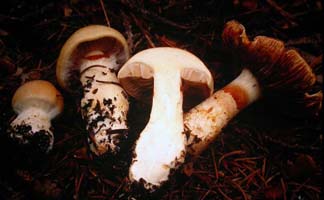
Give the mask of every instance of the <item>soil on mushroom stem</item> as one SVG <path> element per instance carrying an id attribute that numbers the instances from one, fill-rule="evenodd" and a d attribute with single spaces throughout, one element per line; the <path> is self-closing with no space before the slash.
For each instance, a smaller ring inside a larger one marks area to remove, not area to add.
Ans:
<path id="1" fill-rule="evenodd" d="M 232 120 L 219 137 L 194 163 L 190 171 L 191 176 L 187 177 L 179 169 L 157 193 L 150 194 L 129 187 L 127 177 L 132 145 L 145 125 L 149 117 L 150 107 L 131 98 L 129 115 L 130 137 L 128 148 L 120 155 L 115 157 L 105 156 L 100 159 L 91 156 L 87 147 L 85 123 L 81 118 L 79 98 L 63 91 L 58 85 L 55 76 L 55 63 L 60 49 L 65 41 L 75 30 L 89 24 L 107 24 L 100 1 L 75 0 L 71 1 L 35 1 L 31 2 L 14 0 L 5 2 L 1 5 L 0 22 L 0 111 L 0 157 L 1 161 L 0 182 L 0 199 L 154 199 L 320 199 L 322 191 L 322 132 L 321 118 L 296 118 L 298 113 L 279 113 L 277 102 L 261 100 L 249 107 Z M 256 1 L 252 0 L 214 1 L 190 1 L 186 0 L 174 1 L 113 1 L 102 1 L 111 26 L 122 32 L 127 38 L 133 53 L 154 46 L 173 46 L 187 49 L 202 59 L 213 73 L 215 80 L 215 90 L 223 87 L 241 71 L 236 59 L 222 48 L 220 36 L 224 22 L 234 18 L 244 25 L 251 36 L 264 35 L 278 38 L 284 41 L 289 48 L 297 49 L 312 67 L 318 78 L 316 88 L 322 88 L 322 38 L 319 25 L 323 16 L 323 5 L 319 0 L 311 1 L 296 0 L 289 3 L 279 0 Z M 52 121 L 55 138 L 54 149 L 46 156 L 37 156 L 21 149 L 6 139 L 6 131 L 15 115 L 11 107 L 11 97 L 22 82 L 34 79 L 43 79 L 51 81 L 62 93 L 65 99 L 64 113 Z"/>

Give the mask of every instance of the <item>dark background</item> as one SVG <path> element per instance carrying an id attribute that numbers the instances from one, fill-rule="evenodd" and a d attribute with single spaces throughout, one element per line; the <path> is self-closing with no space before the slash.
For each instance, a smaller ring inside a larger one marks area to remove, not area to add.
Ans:
<path id="1" fill-rule="evenodd" d="M 259 35 L 263 35 L 277 38 L 285 42 L 287 48 L 296 49 L 310 65 L 317 76 L 317 82 L 314 87 L 314 91 L 320 90 L 323 81 L 322 70 L 322 37 L 320 30 L 323 17 L 323 3 L 318 0 L 291 0 L 287 1 L 275 0 L 258 0 L 158 1 L 154 0 L 142 1 L 122 0 L 94 1 L 76 0 L 64 1 L 18 0 L 1 2 L 0 23 L 0 156 L 1 161 L 0 180 L 0 199 L 156 199 L 320 199 L 323 181 L 322 172 L 322 142 L 323 133 L 320 113 L 316 115 L 290 109 L 279 101 L 264 98 L 255 103 L 235 117 L 211 146 L 196 160 L 191 176 L 187 176 L 180 170 L 157 192 L 150 194 L 128 185 L 127 170 L 132 144 L 147 121 L 150 108 L 132 99 L 129 117 L 130 130 L 129 150 L 120 156 L 95 159 L 88 153 L 85 127 L 80 115 L 78 95 L 67 93 L 60 88 L 55 78 L 55 65 L 60 49 L 68 37 L 79 28 L 91 24 L 100 24 L 107 25 L 107 21 L 127 38 L 132 54 L 147 48 L 157 46 L 172 46 L 187 49 L 202 59 L 214 75 L 216 90 L 224 86 L 239 73 L 240 64 L 233 55 L 226 52 L 222 46 L 221 35 L 224 24 L 230 20 L 235 19 L 244 25 L 250 38 Z M 35 156 L 21 150 L 7 139 L 6 130 L 15 116 L 11 106 L 11 98 L 17 88 L 24 82 L 36 79 L 50 80 L 63 93 L 65 100 L 65 108 L 63 113 L 52 121 L 55 135 L 54 150 L 48 156 Z"/>

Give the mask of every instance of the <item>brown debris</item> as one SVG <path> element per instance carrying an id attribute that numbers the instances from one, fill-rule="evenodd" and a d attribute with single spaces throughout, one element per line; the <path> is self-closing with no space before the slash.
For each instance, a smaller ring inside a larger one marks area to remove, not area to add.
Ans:
<path id="1" fill-rule="evenodd" d="M 16 69 L 16 67 L 12 60 L 8 57 L 7 56 L 3 57 L 0 57 L 0 72 L 1 76 L 5 76 L 15 73 Z"/>
<path id="2" fill-rule="evenodd" d="M 62 192 L 63 192 L 60 186 L 55 182 L 49 179 L 44 179 L 46 180 L 35 180 L 35 182 L 33 184 L 33 197 L 37 199 L 58 199 L 62 197 Z"/>
<path id="3" fill-rule="evenodd" d="M 284 195 L 282 189 L 280 185 L 275 185 L 277 186 L 270 186 L 265 189 L 265 193 L 264 195 L 266 200 L 277 200 L 282 199 L 283 195 Z"/>
<path id="4" fill-rule="evenodd" d="M 287 171 L 289 176 L 294 179 L 307 179 L 307 178 L 312 176 L 319 170 L 317 165 L 312 156 L 305 154 L 301 154 L 292 162 L 293 161 L 288 161 L 287 166 L 288 164 L 288 168 Z"/>

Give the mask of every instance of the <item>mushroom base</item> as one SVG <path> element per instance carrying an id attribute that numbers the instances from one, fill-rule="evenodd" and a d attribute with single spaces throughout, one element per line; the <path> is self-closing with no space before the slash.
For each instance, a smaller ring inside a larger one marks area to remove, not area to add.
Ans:
<path id="1" fill-rule="evenodd" d="M 25 111 L 18 115 L 18 117 L 12 122 L 10 127 L 8 131 L 10 137 L 14 142 L 27 148 L 35 150 L 35 152 L 48 153 L 52 149 L 54 141 L 54 137 L 52 131 L 51 125 L 49 120 L 47 117 L 45 112 L 34 109 L 30 109 Z"/>

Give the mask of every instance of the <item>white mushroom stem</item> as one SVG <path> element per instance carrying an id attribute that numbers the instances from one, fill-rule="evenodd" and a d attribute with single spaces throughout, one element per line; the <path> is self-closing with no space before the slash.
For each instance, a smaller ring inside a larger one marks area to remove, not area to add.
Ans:
<path id="1" fill-rule="evenodd" d="M 240 75 L 234 80 L 222 89 L 216 92 L 203 102 L 192 109 L 184 115 L 184 120 L 185 130 L 188 138 L 186 146 L 189 154 L 196 156 L 206 149 L 210 143 L 212 143 L 222 130 L 235 115 L 241 110 L 258 99 L 261 93 L 259 83 L 253 75 L 248 69 L 243 69 Z"/>
<path id="2" fill-rule="evenodd" d="M 82 84 L 84 94 L 81 101 L 82 115 L 87 123 L 86 127 L 89 133 L 89 142 L 91 151 L 97 155 L 101 155 L 108 152 L 112 153 L 116 153 L 119 151 L 121 142 L 127 135 L 128 128 L 126 122 L 127 114 L 129 106 L 127 95 L 121 87 L 116 76 L 117 65 L 115 57 L 100 57 L 100 51 L 98 56 L 93 54 L 99 52 L 91 52 L 91 56 L 97 56 L 97 59 L 89 59 L 85 58 L 81 64 L 80 71 L 81 75 L 80 80 Z"/>
<path id="3" fill-rule="evenodd" d="M 175 71 L 169 68 L 159 68 L 154 73 L 154 91 L 151 114 L 149 122 L 142 132 L 136 144 L 135 153 L 132 164 L 130 167 L 130 177 L 131 181 L 143 182 L 146 189 L 151 189 L 155 186 L 160 186 L 162 182 L 167 181 L 171 169 L 176 169 L 179 165 L 179 163 L 184 163 L 185 145 L 185 136 L 183 132 L 183 112 L 182 110 L 183 98 L 181 90 L 181 75 L 180 71 Z"/>
<path id="4" fill-rule="evenodd" d="M 31 140 L 42 140 L 40 141 L 35 141 L 34 145 L 35 144 L 39 145 L 40 149 L 47 153 L 52 148 L 54 140 L 53 134 L 51 130 L 51 124 L 50 120 L 58 113 L 50 113 L 45 110 L 41 107 L 30 107 L 21 111 L 16 118 L 12 121 L 11 126 L 10 137 L 17 141 L 21 144 L 29 144 L 34 142 Z M 37 138 L 34 136 L 37 135 Z"/>

